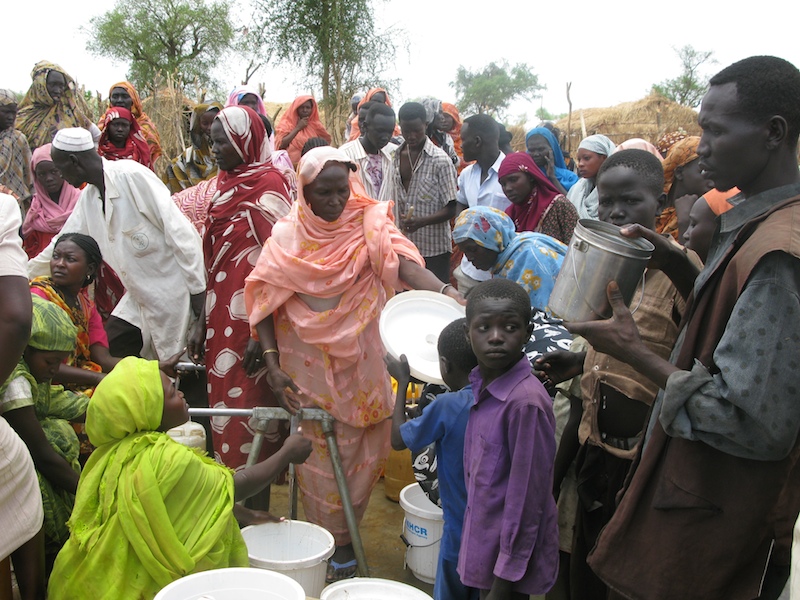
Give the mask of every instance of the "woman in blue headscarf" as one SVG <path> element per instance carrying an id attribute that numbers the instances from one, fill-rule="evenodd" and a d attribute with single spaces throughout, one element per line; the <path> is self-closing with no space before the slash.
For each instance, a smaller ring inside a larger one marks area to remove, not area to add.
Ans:
<path id="1" fill-rule="evenodd" d="M 492 207 L 478 206 L 462 211 L 456 219 L 453 231 L 453 239 L 470 262 L 478 269 L 492 272 L 494 276 L 512 280 L 521 285 L 529 294 L 532 307 L 545 310 L 568 247 L 546 234 L 529 232 L 517 233 L 512 219 L 503 212 Z"/>
<path id="2" fill-rule="evenodd" d="M 578 176 L 567 168 L 560 145 L 551 131 L 544 127 L 536 127 L 526 133 L 526 150 L 535 163 L 562 194 L 566 195 L 569 190 L 578 180 Z"/>

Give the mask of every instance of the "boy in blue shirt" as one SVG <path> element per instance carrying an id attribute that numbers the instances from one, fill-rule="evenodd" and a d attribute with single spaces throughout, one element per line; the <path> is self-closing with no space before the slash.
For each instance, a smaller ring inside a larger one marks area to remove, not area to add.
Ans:
<path id="1" fill-rule="evenodd" d="M 458 319 L 445 327 L 439 337 L 438 346 L 441 375 L 449 389 L 458 391 L 442 394 L 426 407 L 420 417 L 407 422 L 405 413 L 406 393 L 410 379 L 409 367 L 404 355 L 398 360 L 386 357 L 389 372 L 398 382 L 397 395 L 392 424 L 391 442 L 394 450 L 410 449 L 416 453 L 435 441 L 440 495 L 445 520 L 434 589 L 434 600 L 478 600 L 479 591 L 463 585 L 456 570 L 461 542 L 461 533 L 467 498 L 463 465 L 464 437 L 470 410 L 475 398 L 469 380 L 469 373 L 478 363 L 465 335 L 466 319 Z"/>

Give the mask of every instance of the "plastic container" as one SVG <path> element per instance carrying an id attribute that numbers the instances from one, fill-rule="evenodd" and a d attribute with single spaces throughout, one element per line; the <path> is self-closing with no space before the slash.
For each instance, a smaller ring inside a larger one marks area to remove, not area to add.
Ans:
<path id="1" fill-rule="evenodd" d="M 406 449 L 399 451 L 392 449 L 387 460 L 384 472 L 384 492 L 387 498 L 395 502 L 399 501 L 400 494 L 403 488 L 416 481 L 412 466 L 412 456 L 410 450 Z"/>
<path id="2" fill-rule="evenodd" d="M 250 566 L 256 568 L 279 572 L 298 582 L 305 591 L 306 596 L 318 598 L 325 585 L 325 579 L 327 568 L 327 561 L 335 552 L 335 544 L 333 536 L 323 528 L 307 522 L 287 520 L 279 523 L 267 523 L 244 528 L 242 532 L 248 551 Z"/>
<path id="3" fill-rule="evenodd" d="M 154 600 L 305 600 L 305 592 L 300 584 L 283 574 L 259 569 L 245 568 L 228 568 L 201 572 L 184 577 L 166 586 L 156 595 Z"/>
<path id="4" fill-rule="evenodd" d="M 433 584 L 435 580 L 444 522 L 442 509 L 431 502 L 418 484 L 414 483 L 405 487 L 401 492 L 399 502 L 405 513 L 403 525 L 403 536 L 407 544 L 405 563 L 417 579 L 427 583 Z"/>
<path id="5" fill-rule="evenodd" d="M 432 600 L 430 596 L 421 590 L 400 582 L 376 578 L 355 578 L 330 584 L 321 595 L 319 600 Z"/>
<path id="6" fill-rule="evenodd" d="M 647 240 L 622 237 L 617 226 L 608 223 L 587 219 L 581 219 L 575 229 L 548 303 L 550 312 L 566 321 L 581 321 L 611 318 L 612 311 L 607 298 L 607 286 L 610 281 L 616 281 L 626 305 L 630 303 L 654 249 L 653 245 Z"/>
<path id="7" fill-rule="evenodd" d="M 201 424 L 190 421 L 188 421 L 182 425 L 170 429 L 166 432 L 173 440 L 183 445 L 205 451 L 206 449 L 206 435 L 204 427 Z"/>

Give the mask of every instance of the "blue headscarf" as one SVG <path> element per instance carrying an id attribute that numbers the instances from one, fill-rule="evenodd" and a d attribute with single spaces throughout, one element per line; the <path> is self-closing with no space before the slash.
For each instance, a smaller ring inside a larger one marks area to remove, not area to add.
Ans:
<path id="1" fill-rule="evenodd" d="M 513 220 L 500 210 L 490 207 L 478 206 L 463 211 L 456 219 L 453 231 L 453 239 L 457 244 L 470 239 L 480 246 L 498 253 L 496 262 L 492 269 L 494 275 L 517 282 L 529 293 L 532 308 L 546 309 L 557 276 L 567 250 L 567 246 L 553 238 L 544 234 L 530 232 L 516 233 Z"/>
<path id="2" fill-rule="evenodd" d="M 552 150 L 554 158 L 554 168 L 557 179 L 566 190 L 569 190 L 579 178 L 575 173 L 566 168 L 566 164 L 559 144 L 552 132 L 546 128 L 542 127 L 536 127 L 527 132 L 526 137 L 526 143 L 531 136 L 536 135 L 540 135 L 547 140 Z"/>

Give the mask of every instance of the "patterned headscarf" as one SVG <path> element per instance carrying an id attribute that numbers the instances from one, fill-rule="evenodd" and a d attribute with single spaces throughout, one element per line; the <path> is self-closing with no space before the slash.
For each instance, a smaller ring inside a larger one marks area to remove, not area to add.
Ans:
<path id="1" fill-rule="evenodd" d="M 142 134 L 147 142 L 150 149 L 152 163 L 154 163 L 163 153 L 160 142 L 160 137 L 154 123 L 144 111 L 141 99 L 137 91 L 131 83 L 126 81 L 122 81 L 114 84 L 109 88 L 109 99 L 115 88 L 121 88 L 125 90 L 132 99 L 132 104 L 130 111 L 135 119 L 138 123 Z M 99 128 L 103 130 L 105 126 L 105 120 L 102 116 L 98 124 Z"/>
<path id="2" fill-rule="evenodd" d="M 10 90 L 4 89 L 0 89 L 0 106 L 7 106 L 13 104 L 17 104 L 16 95 Z"/>
<path id="3" fill-rule="evenodd" d="M 130 110 L 120 107 L 112 107 L 106 110 L 103 120 L 103 128 L 98 149 L 100 155 L 110 160 L 132 159 L 149 168 L 154 168 L 149 146 L 136 119 Z M 108 136 L 108 127 L 113 120 L 126 119 L 130 124 L 130 130 L 124 148 L 119 148 L 112 143 Z"/>
<path id="4" fill-rule="evenodd" d="M 80 93 L 76 93 L 74 80 L 57 64 L 41 61 L 35 65 L 31 73 L 32 84 L 19 106 L 16 122 L 16 128 L 26 135 L 31 150 L 50 142 L 58 130 L 71 127 L 91 128 L 88 105 Z M 49 94 L 46 84 L 47 76 L 52 70 L 64 75 L 66 85 L 63 94 L 57 103 Z"/>
<path id="5" fill-rule="evenodd" d="M 531 299 L 531 306 L 545 309 L 568 247 L 546 234 L 528 232 L 517 233 L 510 217 L 501 211 L 492 207 L 478 206 L 463 211 L 456 219 L 453 231 L 453 241 L 458 244 L 470 238 L 479 246 L 498 253 L 495 265 L 492 269 L 493 274 L 516 282 L 526 289 Z"/>
<path id="6" fill-rule="evenodd" d="M 238 211 L 243 202 L 262 207 L 268 214 L 268 219 L 272 223 L 289 212 L 291 194 L 285 177 L 272 163 L 269 143 L 264 124 L 256 112 L 245 106 L 234 106 L 225 108 L 217 114 L 214 120 L 222 125 L 224 133 L 244 162 L 229 171 L 220 171 L 217 177 L 217 192 L 208 211 L 211 219 L 226 218 Z M 278 177 L 285 188 L 282 195 L 274 194 L 264 195 L 265 190 L 274 188 L 276 184 L 274 177 Z"/>
<path id="7" fill-rule="evenodd" d="M 23 135 L 12 125 L 0 132 L 0 183 L 7 187 L 14 197 L 19 200 L 26 198 L 30 195 L 30 189 L 33 182 L 33 174 L 29 167 L 30 157 L 30 150 Z M 9 90 L 0 89 L 0 106 L 8 106 L 17 103 L 15 94 Z"/>
<path id="8" fill-rule="evenodd" d="M 664 156 L 665 158 L 671 147 L 679 141 L 688 137 L 688 133 L 683 128 L 679 128 L 678 130 L 666 133 L 657 141 L 656 146 L 663 158 Z"/>
<path id="9" fill-rule="evenodd" d="M 75 349 L 77 330 L 70 317 L 64 310 L 55 304 L 35 295 L 31 296 L 33 306 L 31 334 L 27 345 L 38 350 L 48 351 L 71 352 Z"/>
<path id="10" fill-rule="evenodd" d="M 88 406 L 85 427 L 92 444 L 98 447 L 110 442 L 121 440 L 133 433 L 158 430 L 163 412 L 164 394 L 157 361 L 150 361 L 134 357 L 127 357 L 120 361 L 95 389 Z"/>
<path id="11" fill-rule="evenodd" d="M 234 106 L 239 106 L 241 99 L 246 95 L 251 94 L 257 97 L 257 112 L 263 116 L 267 116 L 265 105 L 261 96 L 256 88 L 248 85 L 241 85 L 235 87 L 230 93 L 228 98 L 225 103 L 224 107 L 226 108 Z"/>
<path id="12" fill-rule="evenodd" d="M 665 182 L 664 189 L 664 193 L 668 194 L 673 184 L 675 171 L 678 168 L 686 165 L 698 158 L 697 150 L 700 140 L 700 136 L 689 136 L 677 142 L 672 146 L 663 162 Z"/>

